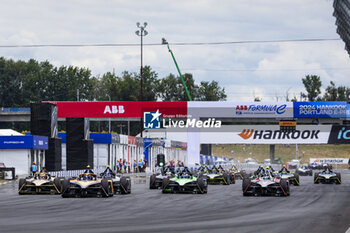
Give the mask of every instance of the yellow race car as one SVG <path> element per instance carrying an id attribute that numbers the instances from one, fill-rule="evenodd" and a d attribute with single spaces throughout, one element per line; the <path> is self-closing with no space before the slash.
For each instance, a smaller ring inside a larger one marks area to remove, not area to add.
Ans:
<path id="1" fill-rule="evenodd" d="M 109 197 L 113 196 L 114 192 L 113 188 L 113 181 L 110 179 L 97 177 L 97 175 L 89 171 L 81 174 L 77 177 L 72 178 L 63 180 L 61 190 L 61 194 L 63 198 L 70 197 Z"/>
<path id="2" fill-rule="evenodd" d="M 51 176 L 48 172 L 43 171 L 39 173 L 35 173 L 34 176 L 30 176 L 25 178 L 24 180 L 22 177 L 19 181 L 19 185 L 18 192 L 20 195 L 25 194 L 59 194 L 61 189 L 61 180 L 64 178 L 55 178 Z"/>

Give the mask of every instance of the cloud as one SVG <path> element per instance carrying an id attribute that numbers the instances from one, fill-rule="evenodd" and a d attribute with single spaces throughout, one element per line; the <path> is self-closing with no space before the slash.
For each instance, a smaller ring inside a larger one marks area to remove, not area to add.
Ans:
<path id="1" fill-rule="evenodd" d="M 0 9 L 0 22 L 1 28 L 0 45 L 29 44 L 80 44 L 103 43 L 140 43 L 140 37 L 135 36 L 136 22 L 148 22 L 146 29 L 149 33 L 144 39 L 144 43 L 159 43 L 164 36 L 169 42 L 182 72 L 192 72 L 196 82 L 216 80 L 226 89 L 228 100 L 252 100 L 254 95 L 272 101 L 284 96 L 287 90 L 292 94 L 298 95 L 303 89 L 301 79 L 307 74 L 320 75 L 325 88 L 332 79 L 338 85 L 350 86 L 349 73 L 349 57 L 345 51 L 343 41 L 312 42 L 237 44 L 229 45 L 177 46 L 170 44 L 177 42 L 203 42 L 292 39 L 309 38 L 339 38 L 334 23 L 332 0 L 291 0 L 281 1 L 259 0 L 195 0 L 191 1 L 183 0 L 124 1 L 100 0 L 51 1 L 45 0 L 4 0 Z M 33 58 L 40 61 L 47 60 L 56 65 L 75 65 L 89 68 L 96 75 L 115 70 L 116 74 L 124 71 L 139 72 L 140 64 L 140 46 L 130 47 L 33 48 L 0 49 L 2 57 L 27 60 Z M 178 74 L 166 46 L 144 46 L 144 65 L 150 65 L 162 78 L 170 73 Z"/>

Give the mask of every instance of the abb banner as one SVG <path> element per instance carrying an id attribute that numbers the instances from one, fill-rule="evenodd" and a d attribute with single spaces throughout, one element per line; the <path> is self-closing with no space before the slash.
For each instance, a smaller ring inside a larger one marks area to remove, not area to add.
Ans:
<path id="1" fill-rule="evenodd" d="M 57 113 L 59 118 L 140 118 L 143 116 L 143 112 L 151 112 L 159 110 L 160 113 L 162 113 L 161 117 L 187 117 L 187 101 L 167 102 L 152 102 L 148 101 L 142 102 L 120 102 L 50 102 L 57 105 Z"/>
<path id="2" fill-rule="evenodd" d="M 279 125 L 224 125 L 219 129 L 203 129 L 200 133 L 200 143 L 234 144 L 327 144 L 330 134 L 332 126 L 330 125 L 302 125 L 296 126 L 296 130 L 293 132 L 281 132 Z"/>

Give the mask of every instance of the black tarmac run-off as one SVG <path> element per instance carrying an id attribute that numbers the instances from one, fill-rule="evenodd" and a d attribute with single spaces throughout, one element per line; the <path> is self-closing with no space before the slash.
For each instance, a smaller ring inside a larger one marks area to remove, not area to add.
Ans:
<path id="1" fill-rule="evenodd" d="M 75 198 L 65 199 L 57 195 L 17 195 L 18 183 L 13 181 L 0 185 L 0 232 L 58 232 L 81 232 L 85 233 L 108 232 L 230 232 L 261 232 L 278 233 L 283 232 L 304 233 L 344 233 L 350 228 L 350 171 L 342 170 L 342 185 L 313 184 L 313 176 L 300 176 L 300 186 L 291 186 L 291 195 L 287 197 L 243 197 L 241 180 L 237 180 L 236 184 L 226 186 L 222 185 L 209 185 L 207 194 L 162 194 L 160 190 L 149 190 L 149 179 L 137 178 L 133 179 L 131 195 L 116 195 L 110 198 Z"/>

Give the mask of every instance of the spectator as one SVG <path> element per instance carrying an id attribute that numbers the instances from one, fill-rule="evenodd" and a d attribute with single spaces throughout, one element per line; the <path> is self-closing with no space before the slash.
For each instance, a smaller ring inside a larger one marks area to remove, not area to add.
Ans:
<path id="1" fill-rule="evenodd" d="M 134 172 L 137 173 L 137 165 L 136 158 L 133 163 Z"/>
<path id="2" fill-rule="evenodd" d="M 125 159 L 123 161 L 124 172 L 127 173 L 127 163 Z"/>
<path id="3" fill-rule="evenodd" d="M 31 167 L 31 170 L 33 177 L 34 175 L 37 171 L 37 166 L 35 161 L 33 161 L 33 163 Z"/>
<path id="4" fill-rule="evenodd" d="M 143 172 L 145 172 L 147 165 L 147 161 L 144 157 L 143 162 Z"/>
<path id="5" fill-rule="evenodd" d="M 120 164 L 118 160 L 116 164 L 117 169 L 117 173 L 120 173 Z"/>
<path id="6" fill-rule="evenodd" d="M 142 162 L 141 161 L 143 160 L 139 160 L 138 163 L 138 168 L 139 172 L 142 172 L 141 165 L 142 167 Z"/>
<path id="7" fill-rule="evenodd" d="M 119 161 L 120 171 L 120 173 L 123 173 L 123 162 L 121 158 Z"/>

